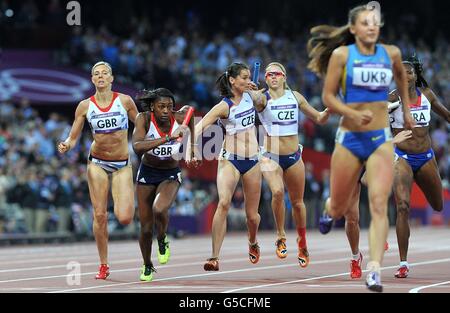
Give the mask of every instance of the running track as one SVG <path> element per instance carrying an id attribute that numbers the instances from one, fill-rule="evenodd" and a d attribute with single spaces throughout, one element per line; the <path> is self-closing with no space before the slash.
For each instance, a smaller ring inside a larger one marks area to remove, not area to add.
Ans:
<path id="1" fill-rule="evenodd" d="M 167 265 L 158 265 L 155 250 L 152 258 L 158 272 L 154 274 L 153 282 L 138 282 L 140 266 L 142 261 L 137 241 L 110 242 L 109 249 L 110 277 L 105 281 L 97 281 L 93 279 L 98 267 L 98 258 L 95 242 L 55 245 L 0 247 L 0 292 L 31 293 L 115 293 L 119 292 L 142 293 L 332 293 L 340 292 L 351 293 L 367 293 L 363 279 L 351 280 L 348 273 L 350 252 L 343 230 L 334 230 L 326 237 L 315 231 L 309 231 L 308 236 L 308 244 L 312 262 L 307 269 L 301 269 L 298 265 L 295 252 L 295 233 L 289 233 L 287 242 L 289 254 L 287 259 L 279 261 L 274 252 L 274 233 L 260 233 L 261 259 L 257 265 L 253 265 L 248 261 L 246 233 L 227 233 L 222 249 L 219 272 L 204 272 L 203 263 L 210 255 L 211 243 L 210 236 L 191 236 L 181 239 L 171 239 L 172 257 Z M 410 275 L 407 279 L 397 279 L 393 277 L 398 265 L 398 254 L 394 228 L 390 230 L 389 239 L 390 249 L 385 255 L 382 271 L 382 279 L 385 293 L 450 293 L 450 228 L 411 228 L 409 260 L 411 266 Z M 69 284 L 73 275 L 68 276 L 73 268 L 67 268 L 68 262 L 77 262 L 80 266 L 79 284 Z M 364 268 L 368 259 L 367 231 L 361 233 L 361 250 L 365 256 Z"/>

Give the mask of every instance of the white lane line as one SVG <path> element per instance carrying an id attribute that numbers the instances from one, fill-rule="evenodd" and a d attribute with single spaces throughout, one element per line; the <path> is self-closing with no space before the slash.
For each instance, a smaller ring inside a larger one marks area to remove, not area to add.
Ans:
<path id="1" fill-rule="evenodd" d="M 335 274 L 316 277 L 305 279 L 290 281 L 279 283 L 267 284 L 250 286 L 236 289 L 228 290 L 221 293 L 229 293 L 240 292 L 246 290 L 256 289 L 263 288 L 268 288 L 272 287 L 298 283 L 303 282 L 310 281 L 327 278 L 331 278 L 346 275 L 348 275 L 348 272 L 346 273 Z M 441 263 L 450 262 L 450 258 L 445 259 L 440 259 L 431 261 L 419 262 L 410 264 L 411 267 L 415 266 L 426 265 Z M 381 270 L 389 269 L 393 269 L 398 267 L 398 265 L 394 265 L 396 266 L 382 267 Z M 362 271 L 367 273 L 367 270 Z"/>
<path id="2" fill-rule="evenodd" d="M 57 265 L 52 265 L 37 267 L 29 267 L 9 269 L 0 270 L 0 274 L 4 273 L 43 270 L 59 269 L 66 268 L 67 264 L 61 264 Z M 185 261 L 192 258 L 198 259 L 199 253 L 193 254 L 176 255 L 171 257 L 172 261 L 178 260 Z M 141 262 L 141 258 L 137 257 L 134 259 L 128 259 L 110 262 L 110 265 L 130 263 L 135 262 L 138 264 Z M 314 253 L 314 257 L 332 252 L 336 253 L 349 251 L 347 248 L 339 248 L 337 249 L 327 250 Z M 164 268 L 171 267 L 177 267 L 189 265 L 196 265 L 201 263 L 197 262 L 195 263 L 187 263 L 175 265 L 170 265 L 164 266 Z M 98 265 L 98 261 L 96 262 L 92 262 L 80 263 L 81 266 L 89 266 Z M 227 253 L 236 253 L 237 251 L 241 252 L 242 249 L 235 248 L 224 252 Z M 226 263 L 244 259 L 240 259 L 229 259 L 220 262 L 222 263 Z M 71 261 L 77 261 L 77 257 L 73 257 Z M 0 281 L 1 284 L 4 281 Z M 366 247 L 362 247 L 362 249 Z M 202 262 L 203 260 L 199 261 Z"/>
<path id="3" fill-rule="evenodd" d="M 64 275 L 60 275 L 44 276 L 24 278 L 7 280 L 0 281 L 0 283 L 9 283 L 25 281 L 42 280 L 48 279 L 63 278 L 67 277 L 69 275 L 65 274 Z M 164 265 L 160 267 L 166 269 L 169 268 L 174 268 L 190 266 L 201 266 L 201 262 L 192 262 L 190 263 Z M 135 271 L 139 273 L 140 267 L 132 267 L 134 268 L 129 268 L 117 270 L 112 271 L 111 273 L 115 273 Z M 242 262 L 243 258 L 238 258 L 234 259 L 230 259 L 222 261 L 221 260 L 221 264 Z M 343 259 L 339 259 L 327 261 L 322 261 L 314 262 L 314 264 L 318 264 L 322 262 L 328 263 L 331 262 L 343 260 L 348 260 L 348 258 Z M 87 272 L 79 275 L 82 276 L 94 275 L 98 272 Z M 278 267 L 294 266 L 298 266 L 298 262 L 294 264 L 288 264 L 277 266 Z M 218 272 L 213 274 L 231 273 L 229 272 Z M 140 262 L 140 260 L 136 259 L 136 262 Z M 248 270 L 254 270 L 253 268 Z M 153 281 L 158 281 L 157 279 Z"/>
<path id="4" fill-rule="evenodd" d="M 265 270 L 271 270 L 279 268 L 294 267 L 299 267 L 298 263 L 292 263 L 290 264 L 260 267 L 244 269 L 227 271 L 217 272 L 211 272 L 199 274 L 188 275 L 171 277 L 153 280 L 153 282 L 166 281 L 182 279 L 195 278 L 221 275 L 237 273 L 256 271 Z M 68 292 L 88 290 L 113 287 L 141 284 L 148 284 L 148 282 L 128 282 L 130 283 L 109 284 L 111 285 L 94 286 L 82 288 L 69 289 L 65 289 L 58 291 L 50 292 L 53 293 L 63 293 Z M 314 262 L 314 264 L 322 264 L 333 263 L 343 261 L 348 261 L 348 257 L 346 258 L 334 259 Z M 236 260 L 242 261 L 242 259 L 238 259 Z M 348 272 L 344 274 L 348 275 Z"/>
<path id="5" fill-rule="evenodd" d="M 22 272 L 28 271 L 43 270 L 61 269 L 60 268 L 66 269 L 66 264 L 64 265 L 58 265 L 48 266 L 34 267 L 20 268 L 4 270 L 0 270 L 0 275 L 1 273 Z M 117 261 L 114 262 L 114 264 L 123 264 L 135 262 L 138 263 L 140 260 L 137 258 L 133 259 L 129 259 Z M 92 266 L 97 265 L 97 267 L 99 263 L 98 261 L 96 262 L 84 263 L 80 263 L 81 266 Z"/>
<path id="6" fill-rule="evenodd" d="M 0 281 L 0 285 L 2 283 L 10 283 L 24 281 L 41 280 L 59 278 L 63 278 L 69 276 L 66 274 L 62 275 L 45 276 L 26 278 L 7 280 Z M 200 262 L 194 262 L 190 263 L 178 264 L 167 265 L 161 266 L 164 268 L 173 268 L 191 266 L 196 265 L 200 266 Z M 140 267 L 132 267 L 134 268 L 129 268 L 117 270 L 112 271 L 111 273 L 115 273 L 135 271 L 139 273 Z M 231 259 L 221 262 L 224 263 L 230 263 L 242 261 L 242 257 L 238 259 Z M 97 274 L 97 272 L 86 272 L 81 274 L 80 275 L 80 276 L 84 276 L 93 275 Z M 140 262 L 140 260 L 136 259 L 135 262 Z M 94 264 L 98 265 L 98 262 Z M 120 262 L 116 262 L 114 263 L 118 263 Z"/>
<path id="7" fill-rule="evenodd" d="M 443 282 L 430 285 L 422 286 L 409 290 L 409 293 L 420 293 L 418 292 L 424 289 L 430 288 L 438 286 L 450 284 L 450 281 L 445 281 L 447 282 Z"/>
<path id="8" fill-rule="evenodd" d="M 47 276 L 31 277 L 15 279 L 4 280 L 0 280 L 0 284 L 28 281 L 44 280 L 49 279 L 66 278 L 67 274 L 62 275 L 55 275 Z M 194 262 L 190 263 L 176 264 L 168 265 L 164 265 L 163 268 L 173 268 L 189 266 L 194 266 L 199 265 L 199 262 Z M 316 261 L 312 264 L 326 264 L 332 262 L 339 261 L 348 260 L 348 258 L 340 258 L 342 259 L 326 260 L 320 261 Z M 128 272 L 135 271 L 139 271 L 140 268 L 134 267 L 133 268 L 129 268 L 111 271 L 113 273 Z M 230 263 L 241 262 L 243 258 L 237 258 L 235 259 L 229 259 L 220 262 L 223 263 Z M 84 276 L 94 275 L 98 272 L 86 272 L 79 275 Z M 298 266 L 298 263 L 282 265 L 274 267 Z M 327 253 L 339 251 L 347 251 L 347 249 L 336 249 L 332 250 L 328 250 Z M 234 273 L 232 272 L 219 272 L 214 274 L 219 274 Z M 252 268 L 254 269 L 243 270 L 246 271 L 257 270 L 260 268 Z M 315 255 L 322 254 L 320 253 L 316 253 Z M 202 275 L 198 276 L 193 277 L 201 277 Z M 137 258 L 135 262 L 138 262 Z M 158 279 L 153 281 L 159 281 Z M 386 255 L 391 254 L 390 252 Z"/>

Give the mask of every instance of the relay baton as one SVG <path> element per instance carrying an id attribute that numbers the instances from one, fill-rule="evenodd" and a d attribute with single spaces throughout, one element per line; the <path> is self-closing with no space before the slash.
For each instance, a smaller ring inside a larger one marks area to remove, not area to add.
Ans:
<path id="1" fill-rule="evenodd" d="M 258 85 L 260 70 L 260 64 L 259 62 L 255 62 L 254 64 L 254 68 L 253 72 L 252 81 L 257 85 Z"/>
<path id="2" fill-rule="evenodd" d="M 187 112 L 183 121 L 182 125 L 186 126 L 189 122 L 192 117 L 194 112 L 194 108 L 192 107 L 190 107 Z M 182 137 L 178 137 L 180 138 L 177 138 L 177 142 L 181 142 L 182 141 Z"/>

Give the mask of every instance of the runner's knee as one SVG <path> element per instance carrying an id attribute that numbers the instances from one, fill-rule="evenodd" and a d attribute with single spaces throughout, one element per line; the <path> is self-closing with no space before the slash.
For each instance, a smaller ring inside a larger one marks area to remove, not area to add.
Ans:
<path id="1" fill-rule="evenodd" d="M 272 201 L 281 202 L 284 200 L 284 190 L 280 188 L 278 188 L 272 191 Z"/>
<path id="2" fill-rule="evenodd" d="M 260 220 L 260 215 L 258 213 L 255 213 L 251 214 L 247 214 L 246 219 L 247 217 L 247 223 L 250 224 L 259 224 Z"/>
<path id="3" fill-rule="evenodd" d="M 409 216 L 410 206 L 408 202 L 409 201 L 403 200 L 399 200 L 397 204 L 397 211 L 398 215 L 404 216 L 408 217 Z"/>

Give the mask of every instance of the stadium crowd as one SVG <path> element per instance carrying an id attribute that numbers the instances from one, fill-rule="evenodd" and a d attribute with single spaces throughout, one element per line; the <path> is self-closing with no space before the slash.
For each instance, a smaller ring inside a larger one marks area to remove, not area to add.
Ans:
<path id="1" fill-rule="evenodd" d="M 286 64 L 289 85 L 300 91 L 315 108 L 322 109 L 321 96 L 322 82 L 306 68 L 308 60 L 306 49 L 309 27 L 308 23 L 296 34 L 279 30 L 270 23 L 270 19 L 261 21 L 257 27 L 248 25 L 237 32 L 226 31 L 232 20 L 223 20 L 211 31 L 203 31 L 213 26 L 206 25 L 194 10 L 180 16 L 169 16 L 155 24 L 151 18 L 137 14 L 127 22 L 126 34 L 117 31 L 107 23 L 100 25 L 86 21 L 79 27 L 72 27 L 62 48 L 54 52 L 59 65 L 81 68 L 87 71 L 100 59 L 112 64 L 116 81 L 134 85 L 136 89 L 164 87 L 173 90 L 178 104 L 189 104 L 204 112 L 219 101 L 215 86 L 216 79 L 232 61 L 241 61 L 251 65 L 256 61 L 265 64 L 276 61 Z M 91 137 L 87 126 L 77 148 L 70 152 L 68 157 L 61 158 L 55 149 L 56 143 L 67 136 L 73 116 L 67 116 L 56 113 L 45 116 L 39 113 L 39 106 L 31 106 L 26 98 L 19 103 L 6 100 L 0 104 L 0 233 L 72 232 L 82 234 L 91 234 L 91 210 L 86 179 L 86 160 Z M 405 15 L 401 28 L 388 27 L 383 30 L 383 41 L 400 46 L 404 57 L 416 53 L 423 62 L 427 80 L 432 88 L 447 104 L 450 97 L 450 59 L 448 39 L 438 31 L 432 39 L 414 36 L 408 29 L 408 25 L 415 25 L 419 22 L 411 15 Z M 186 175 L 171 214 L 195 216 L 218 198 L 214 185 L 204 181 L 192 180 Z M 303 117 L 299 130 L 303 144 L 307 147 L 330 154 L 333 149 L 338 118 L 334 116 L 326 126 L 317 126 Z M 430 131 L 444 187 L 450 189 L 450 145 L 449 126 L 434 119 Z M 16 10 L 16 26 L 49 23 L 61 17 L 61 5 L 60 1 L 51 1 L 46 10 L 54 15 L 45 15 L 35 1 L 26 0 Z M 307 164 L 305 199 L 310 207 L 308 226 L 315 227 L 317 214 L 323 200 L 327 198 L 328 177 L 326 171 L 318 181 L 312 175 L 312 164 Z M 269 190 L 264 183 L 261 203 L 262 229 L 273 227 Z M 238 191 L 232 204 L 236 210 L 237 222 L 232 224 L 238 227 L 242 200 Z M 0 5 L 0 25 L 8 22 L 5 9 L 9 1 L 1 0 Z M 133 154 L 133 169 L 137 169 L 139 159 Z M 110 224 L 111 231 L 119 227 L 112 217 Z"/>

